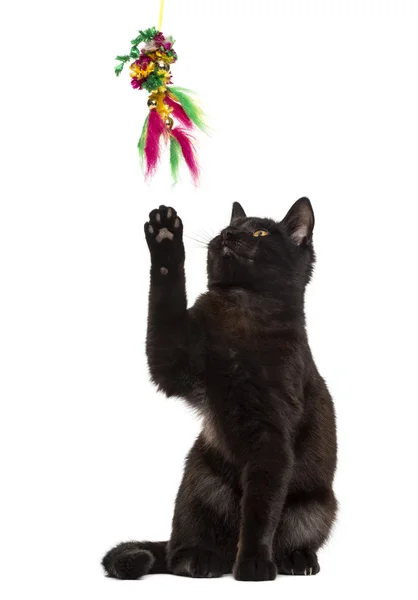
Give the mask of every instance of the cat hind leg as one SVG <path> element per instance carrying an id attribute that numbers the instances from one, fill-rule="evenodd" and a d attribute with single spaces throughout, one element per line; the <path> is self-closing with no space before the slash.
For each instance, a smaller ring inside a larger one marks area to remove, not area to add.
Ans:
<path id="1" fill-rule="evenodd" d="M 278 573 L 289 575 L 316 575 L 320 570 L 316 552 L 325 542 L 329 536 L 336 515 L 337 503 L 332 490 L 327 490 L 315 495 L 294 497 L 287 500 L 276 535 L 276 561 Z"/>

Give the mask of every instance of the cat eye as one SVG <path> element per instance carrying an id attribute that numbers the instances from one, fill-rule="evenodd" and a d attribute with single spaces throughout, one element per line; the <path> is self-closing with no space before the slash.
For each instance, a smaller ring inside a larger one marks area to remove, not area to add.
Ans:
<path id="1" fill-rule="evenodd" d="M 265 230 L 261 229 L 260 230 L 256 230 L 253 234 L 253 237 L 261 237 L 268 236 L 269 234 L 269 232 Z"/>

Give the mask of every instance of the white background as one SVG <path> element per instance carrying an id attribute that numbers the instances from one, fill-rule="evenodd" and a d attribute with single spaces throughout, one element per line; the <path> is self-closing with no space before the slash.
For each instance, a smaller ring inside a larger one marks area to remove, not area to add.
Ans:
<path id="1" fill-rule="evenodd" d="M 118 79 L 113 75 L 114 55 L 127 52 L 137 29 L 156 24 L 159 0 L 107 2 L 73 0 L 67 3 L 39 0 L 2 5 L 0 42 L 2 55 L 0 273 L 2 520 L 0 543 L 3 598 L 118 599 L 163 597 L 210 598 L 227 594 L 287 598 L 361 597 L 398 593 L 410 598 L 416 581 L 417 498 L 413 491 L 417 471 L 416 296 L 413 290 L 416 274 L 418 121 L 417 114 L 418 5 L 412 1 L 202 1 L 167 0 L 163 32 L 174 33 L 179 60 L 173 69 L 174 83 L 197 90 L 213 130 L 210 138 L 201 138 L 202 183 L 195 191 L 187 174 L 174 190 L 169 183 L 167 160 L 153 183 L 144 185 L 135 148 L 146 113 L 146 92 L 131 91 L 127 72 Z M 321 574 L 312 578 L 285 578 L 259 584 L 235 582 L 231 577 L 208 581 L 157 575 L 129 583 L 104 578 L 99 562 L 105 550 L 125 539 L 168 539 L 175 495 L 185 456 L 200 426 L 182 402 L 159 396 L 149 382 L 144 350 L 149 259 L 142 228 L 150 210 L 161 203 L 173 205 L 184 220 L 189 302 L 205 289 L 205 249 L 192 239 L 215 233 L 227 224 L 233 199 L 241 202 L 249 214 L 282 218 L 291 203 L 304 194 L 310 197 L 316 213 L 315 243 L 319 262 L 307 295 L 308 330 L 313 352 L 335 398 L 339 436 L 339 466 L 335 486 L 342 510 L 330 544 L 320 553 Z"/>

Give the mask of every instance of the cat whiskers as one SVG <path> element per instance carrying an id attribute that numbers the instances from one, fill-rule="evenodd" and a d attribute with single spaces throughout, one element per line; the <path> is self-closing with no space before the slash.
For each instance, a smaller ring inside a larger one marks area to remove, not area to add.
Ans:
<path id="1" fill-rule="evenodd" d="M 210 230 L 206 230 L 205 228 L 200 228 L 200 230 L 206 238 L 210 241 L 218 234 Z"/>
<path id="2" fill-rule="evenodd" d="M 207 249 L 208 243 L 193 237 L 188 235 L 186 235 L 187 238 L 193 241 L 198 245 L 199 249 Z"/>
<path id="3" fill-rule="evenodd" d="M 202 233 L 196 232 L 192 232 L 195 234 L 193 235 L 185 234 L 185 237 L 192 240 L 198 244 L 203 248 L 207 248 L 211 240 L 206 232 L 205 231 L 205 235 L 200 234 Z"/>

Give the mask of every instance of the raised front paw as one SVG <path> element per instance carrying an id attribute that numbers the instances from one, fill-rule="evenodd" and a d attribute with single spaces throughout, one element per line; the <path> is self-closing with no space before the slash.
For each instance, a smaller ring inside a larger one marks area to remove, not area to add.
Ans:
<path id="1" fill-rule="evenodd" d="M 253 557 L 238 557 L 234 566 L 233 573 L 236 580 L 247 581 L 265 581 L 274 580 L 276 577 L 277 571 L 275 563 L 271 560 L 260 556 L 255 556 Z"/>
<path id="2" fill-rule="evenodd" d="M 147 243 L 151 254 L 152 262 L 159 265 L 161 269 L 168 269 L 174 265 L 178 265 L 184 261 L 184 249 L 182 237 L 183 229 L 181 220 L 177 215 L 175 209 L 161 205 L 158 209 L 154 209 L 149 215 L 149 221 L 145 223 L 144 228 Z"/>

